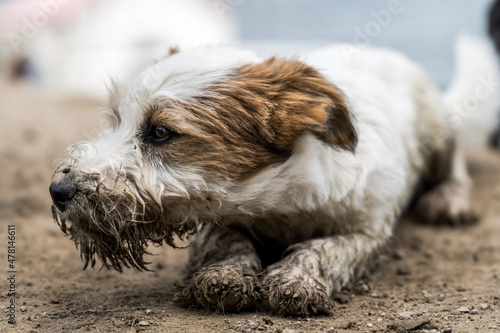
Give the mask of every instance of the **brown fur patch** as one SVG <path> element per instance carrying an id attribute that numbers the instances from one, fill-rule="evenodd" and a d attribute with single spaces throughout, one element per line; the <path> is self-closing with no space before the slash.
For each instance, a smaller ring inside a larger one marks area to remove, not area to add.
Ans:
<path id="1" fill-rule="evenodd" d="M 167 56 L 172 56 L 170 55 L 176 54 L 180 52 L 180 50 L 179 46 L 175 45 L 177 46 L 171 46 L 168 51 Z"/>
<path id="2" fill-rule="evenodd" d="M 164 145 L 151 148 L 166 161 L 181 167 L 195 167 L 229 180 L 242 179 L 269 165 L 285 161 L 291 154 L 297 139 L 308 131 L 332 147 L 354 151 L 357 141 L 357 134 L 344 98 L 341 92 L 327 81 L 314 69 L 298 61 L 272 58 L 261 63 L 243 66 L 230 75 L 222 82 L 216 83 L 199 96 L 193 96 L 189 101 L 158 101 L 159 108 L 150 115 L 148 123 L 166 126 L 181 134 Z"/>
<path id="3" fill-rule="evenodd" d="M 259 64 L 243 66 L 239 71 L 242 80 L 237 80 L 247 86 L 236 93 L 244 92 L 252 94 L 247 98 L 256 100 L 258 104 L 262 104 L 266 107 L 263 111 L 258 105 L 253 105 L 254 109 L 250 108 L 246 111 L 252 113 L 256 111 L 269 123 L 274 131 L 275 143 L 287 150 L 291 150 L 296 139 L 308 131 L 315 135 L 330 146 L 348 150 L 353 152 L 357 144 L 357 136 L 347 104 L 341 91 L 330 83 L 313 68 L 299 61 L 271 58 Z M 234 82 L 236 86 L 239 82 Z"/>

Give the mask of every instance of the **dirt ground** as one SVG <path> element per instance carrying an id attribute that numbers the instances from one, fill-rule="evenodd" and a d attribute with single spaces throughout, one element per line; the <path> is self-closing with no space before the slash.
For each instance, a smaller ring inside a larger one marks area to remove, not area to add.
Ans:
<path id="1" fill-rule="evenodd" d="M 181 309 L 172 302 L 175 293 L 174 282 L 181 278 L 187 251 L 167 248 L 153 248 L 152 273 L 140 273 L 130 270 L 122 274 L 104 270 L 82 270 L 82 264 L 72 242 L 62 234 L 51 218 L 48 188 L 54 167 L 54 160 L 69 143 L 88 138 L 99 125 L 98 109 L 102 104 L 68 98 L 61 98 L 25 85 L 0 85 L 0 289 L 0 311 L 4 314 L 0 323 L 0 332 L 250 332 L 500 332 L 500 155 L 483 149 L 469 154 L 469 165 L 474 181 L 473 204 L 483 218 L 478 225 L 466 228 L 432 227 L 405 218 L 398 226 L 394 240 L 385 259 L 370 279 L 356 285 L 337 296 L 335 312 L 331 317 L 301 318 L 283 318 L 257 311 L 238 314 L 210 313 L 198 308 Z M 15 255 L 16 325 L 7 322 L 10 309 L 7 235 L 8 225 L 15 225 Z"/>

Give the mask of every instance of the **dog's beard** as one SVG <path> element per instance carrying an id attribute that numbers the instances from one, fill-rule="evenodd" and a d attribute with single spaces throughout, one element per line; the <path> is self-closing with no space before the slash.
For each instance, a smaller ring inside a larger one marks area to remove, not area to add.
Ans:
<path id="1" fill-rule="evenodd" d="M 144 256 L 150 254 L 147 249 L 149 244 L 160 246 L 164 243 L 175 248 L 174 240 L 176 235 L 181 239 L 195 232 L 197 228 L 197 220 L 182 217 L 188 216 L 189 207 L 177 204 L 174 209 L 167 204 L 139 203 L 134 194 L 125 191 L 119 194 L 113 191 L 100 188 L 98 191 L 87 190 L 79 191 L 75 196 L 66 211 L 60 212 L 56 207 L 52 206 L 53 218 L 64 233 L 70 237 L 80 251 L 80 255 L 86 269 L 89 265 L 94 268 L 97 258 L 107 270 L 112 268 L 122 272 L 124 267 L 136 269 L 140 271 L 147 270 L 148 262 L 144 260 Z"/>

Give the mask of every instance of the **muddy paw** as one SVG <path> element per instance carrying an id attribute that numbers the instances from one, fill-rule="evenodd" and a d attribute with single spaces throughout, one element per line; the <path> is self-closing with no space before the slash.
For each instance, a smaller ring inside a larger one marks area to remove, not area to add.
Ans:
<path id="1" fill-rule="evenodd" d="M 197 304 L 202 306 L 210 310 L 233 311 L 239 311 L 248 308 L 253 305 L 254 301 L 258 301 L 260 297 L 258 290 L 257 280 L 253 274 L 243 272 L 243 269 L 230 267 L 216 266 L 210 266 L 194 274 L 194 275 L 184 287 L 179 287 L 180 291 L 176 296 L 176 300 L 181 304 L 187 306 Z"/>
<path id="2" fill-rule="evenodd" d="M 478 221 L 478 217 L 470 208 L 468 195 L 459 187 L 454 185 L 453 183 L 446 183 L 425 194 L 420 198 L 416 207 L 416 213 L 424 223 L 438 224 L 465 225 L 472 224 Z"/>
<path id="3" fill-rule="evenodd" d="M 271 310 L 276 312 L 281 315 L 306 316 L 321 314 L 330 314 L 333 309 L 333 305 L 327 289 L 321 281 L 304 271 L 290 270 L 285 269 L 283 270 L 273 270 L 270 274 L 265 275 L 261 283 L 263 290 L 263 296 Z"/>

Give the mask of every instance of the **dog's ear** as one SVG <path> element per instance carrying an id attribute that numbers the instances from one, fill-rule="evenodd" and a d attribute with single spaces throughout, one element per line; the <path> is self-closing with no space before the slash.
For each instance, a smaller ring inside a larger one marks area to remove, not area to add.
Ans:
<path id="1" fill-rule="evenodd" d="M 313 68 L 297 60 L 279 59 L 273 57 L 261 63 L 244 66 L 240 73 L 247 77 L 258 81 L 264 95 L 272 102 L 274 114 L 270 115 L 274 130 L 278 136 L 283 148 L 288 149 L 292 147 L 296 139 L 304 133 L 309 132 L 331 147 L 348 150 L 354 153 L 358 139 L 352 116 L 342 92 L 328 81 Z"/>

